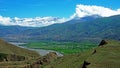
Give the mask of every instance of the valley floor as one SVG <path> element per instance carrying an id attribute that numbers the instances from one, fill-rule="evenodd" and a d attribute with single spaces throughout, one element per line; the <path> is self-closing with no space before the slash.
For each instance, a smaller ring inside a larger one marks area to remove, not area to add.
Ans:
<path id="1" fill-rule="evenodd" d="M 33 43 L 29 43 L 22 46 L 25 46 L 29 48 L 40 49 L 53 50 L 59 52 L 63 54 L 70 54 L 79 53 L 89 49 L 94 48 L 98 45 L 93 43 L 87 42 L 81 42 L 83 43 L 79 42 L 31 42 Z"/>

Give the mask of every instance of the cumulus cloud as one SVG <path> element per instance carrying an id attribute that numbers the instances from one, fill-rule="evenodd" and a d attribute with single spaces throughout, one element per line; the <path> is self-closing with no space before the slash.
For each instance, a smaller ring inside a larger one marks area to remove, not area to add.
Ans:
<path id="1" fill-rule="evenodd" d="M 0 24 L 9 25 L 14 23 L 11 23 L 11 21 L 10 17 L 4 17 L 0 16 Z"/>
<path id="2" fill-rule="evenodd" d="M 112 9 L 101 6 L 91 5 L 83 5 L 81 4 L 76 6 L 76 12 L 70 17 L 73 18 L 77 16 L 78 17 L 83 17 L 93 15 L 99 15 L 103 17 L 107 17 L 120 14 L 120 8 L 116 10 L 112 10 Z"/>
<path id="3" fill-rule="evenodd" d="M 35 27 L 41 27 L 46 26 L 57 23 L 62 23 L 66 21 L 68 21 L 64 18 L 50 17 L 42 17 L 28 18 L 19 18 L 17 17 L 13 18 L 0 16 L 0 24 L 3 25 L 7 25 L 5 26 L 10 25 L 17 25 L 22 26 Z"/>

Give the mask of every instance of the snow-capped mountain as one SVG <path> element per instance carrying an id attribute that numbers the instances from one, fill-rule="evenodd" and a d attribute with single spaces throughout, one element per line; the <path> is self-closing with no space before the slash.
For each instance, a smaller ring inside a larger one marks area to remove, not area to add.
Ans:
<path id="1" fill-rule="evenodd" d="M 66 21 L 66 19 L 65 18 L 51 17 L 42 17 L 28 18 L 19 18 L 17 17 L 13 18 L 0 16 L 0 24 L 3 25 L 7 26 L 14 25 L 24 26 L 31 27 L 41 27 L 46 26 L 57 23 L 62 23 Z"/>

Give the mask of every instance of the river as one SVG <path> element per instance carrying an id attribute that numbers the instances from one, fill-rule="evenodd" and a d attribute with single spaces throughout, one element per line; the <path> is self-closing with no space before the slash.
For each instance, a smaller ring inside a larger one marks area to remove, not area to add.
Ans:
<path id="1" fill-rule="evenodd" d="M 58 56 L 62 56 L 64 55 L 56 51 L 51 50 L 39 49 L 34 49 L 23 46 L 19 46 L 22 44 L 27 44 L 25 43 L 20 43 L 12 42 L 8 42 L 19 47 L 23 48 L 34 51 L 38 52 L 41 56 L 43 56 L 49 53 L 50 52 L 56 52 Z"/>

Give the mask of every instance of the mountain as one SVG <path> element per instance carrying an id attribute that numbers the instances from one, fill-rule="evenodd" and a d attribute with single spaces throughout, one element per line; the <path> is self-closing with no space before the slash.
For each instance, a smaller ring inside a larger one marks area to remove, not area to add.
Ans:
<path id="1" fill-rule="evenodd" d="M 94 18 L 91 19 L 91 17 L 84 18 L 83 17 L 84 21 L 81 21 L 81 18 L 79 22 L 79 19 L 77 20 L 68 21 L 64 23 L 58 24 L 54 24 L 49 26 L 38 28 L 25 29 L 25 30 L 17 32 L 17 34 L 13 34 L 5 36 L 2 36 L 2 38 L 3 38 L 16 41 L 18 40 L 18 41 L 22 40 L 26 41 L 27 40 L 32 41 L 30 40 L 35 41 L 42 41 L 46 40 L 45 41 L 49 40 L 54 41 L 78 41 L 89 40 L 93 40 L 110 39 L 114 39 L 118 40 L 120 39 L 119 34 L 120 36 L 120 30 L 119 32 L 120 26 L 120 15 L 116 15 L 116 16 L 107 17 L 101 18 L 102 17 Z M 15 32 L 17 31 L 13 31 L 11 30 L 9 31 Z"/>
<path id="2" fill-rule="evenodd" d="M 120 15 L 116 15 L 118 16 L 114 16 L 102 18 L 98 18 L 90 21 L 78 22 L 77 23 L 72 21 L 73 23 L 72 25 L 70 21 L 70 23 L 68 22 L 61 24 L 55 24 L 50 26 L 39 28 L 34 29 L 32 30 L 28 30 L 24 31 L 21 35 L 25 35 L 26 36 L 31 38 L 29 39 L 40 40 L 53 40 L 57 41 L 55 40 L 60 41 L 80 41 L 86 39 L 84 40 L 91 39 L 89 40 L 93 39 L 97 40 L 98 39 L 118 39 L 116 40 L 120 39 L 119 34 L 120 36 L 120 30 L 119 32 L 120 26 L 119 28 L 120 24 Z"/>
<path id="3" fill-rule="evenodd" d="M 75 17 L 72 19 L 74 22 L 76 20 L 80 22 L 86 21 L 90 21 L 98 18 L 103 18 L 101 16 L 97 15 L 91 15 L 89 16 L 79 17 Z M 70 21 L 71 21 L 71 20 L 70 20 Z"/>
<path id="4" fill-rule="evenodd" d="M 11 26 L 17 25 L 18 26 L 31 27 L 42 27 L 50 25 L 56 23 L 62 23 L 66 21 L 66 19 L 65 18 L 53 17 L 42 17 L 28 18 L 19 18 L 17 17 L 13 18 L 0 16 L 1 20 L 0 18 L 0 25 Z"/>
<path id="5" fill-rule="evenodd" d="M 0 36 L 5 36 L 13 34 L 17 34 L 29 29 L 35 29 L 31 27 L 27 27 L 17 26 L 6 26 L 0 25 Z"/>
<path id="6" fill-rule="evenodd" d="M 103 18 L 101 16 L 97 15 L 91 15 L 89 16 L 79 17 L 77 16 L 73 18 L 68 21 L 64 22 L 67 24 L 68 23 L 69 24 L 73 24 L 81 22 L 90 21 L 94 20 L 98 18 Z"/>
<path id="7" fill-rule="evenodd" d="M 85 51 L 79 54 L 66 55 L 64 56 L 59 58 L 53 62 L 45 66 L 44 68 L 120 68 L 120 53 L 119 55 L 120 47 L 120 41 L 110 40 L 104 40 L 102 41 L 101 42 L 97 48 L 96 46 L 96 48 Z M 104 41 L 104 43 L 102 42 Z"/>
<path id="8" fill-rule="evenodd" d="M 31 27 L 27 27 L 17 26 L 6 26 L 0 25 L 0 37 L 5 39 L 8 40 L 9 40 L 10 37 L 11 39 L 11 35 L 17 35 L 21 33 L 26 30 L 30 30 L 35 28 Z M 15 40 L 14 39 L 14 41 L 15 41 Z"/>

